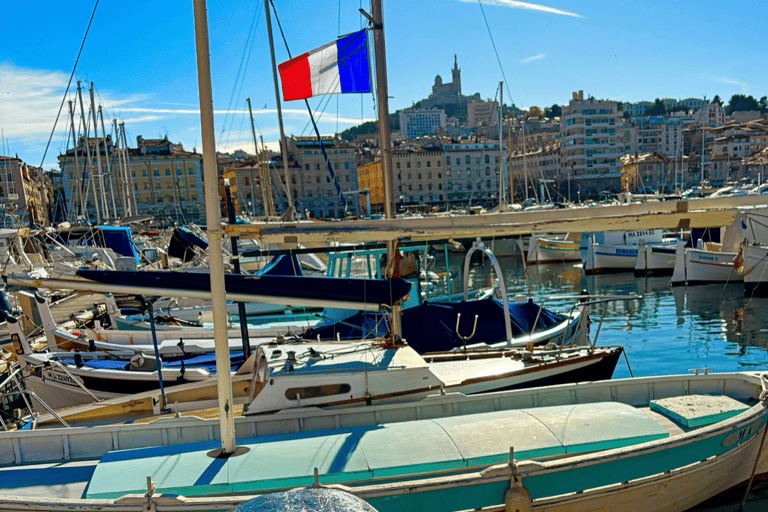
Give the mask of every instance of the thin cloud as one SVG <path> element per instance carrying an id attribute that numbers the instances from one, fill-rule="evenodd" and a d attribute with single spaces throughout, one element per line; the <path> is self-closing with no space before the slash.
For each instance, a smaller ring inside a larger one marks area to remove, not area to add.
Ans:
<path id="1" fill-rule="evenodd" d="M 538 11 L 543 12 L 580 18 L 584 18 L 580 14 L 540 4 L 514 0 L 484 0 L 485 5 L 493 5 Z M 475 0 L 457 0 L 466 3 L 475 3 Z"/>
<path id="2" fill-rule="evenodd" d="M 721 77 L 717 79 L 718 81 L 732 85 L 735 85 L 741 87 L 742 91 L 742 92 L 746 92 L 748 88 L 748 84 L 744 82 L 729 78 L 725 77 Z"/>
<path id="3" fill-rule="evenodd" d="M 543 58 L 547 55 L 543 53 L 541 53 L 521 59 L 520 63 L 528 63 L 534 61 L 543 59 Z"/>

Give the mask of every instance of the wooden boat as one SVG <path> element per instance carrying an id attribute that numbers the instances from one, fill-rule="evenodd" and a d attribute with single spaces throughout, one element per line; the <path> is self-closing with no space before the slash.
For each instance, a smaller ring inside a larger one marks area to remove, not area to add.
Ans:
<path id="1" fill-rule="evenodd" d="M 316 470 L 320 485 L 340 485 L 382 512 L 407 510 L 452 511 L 484 510 L 586 511 L 617 507 L 624 512 L 671 512 L 684 510 L 768 470 L 768 451 L 765 447 L 768 375 L 754 372 L 643 377 L 545 387 L 477 395 L 441 394 L 416 402 L 353 409 L 301 410 L 236 418 L 238 452 L 227 458 L 211 458 L 217 445 L 214 419 L 181 416 L 147 424 L 45 429 L 4 433 L 0 445 L 1 471 L 9 476 L 0 483 L 0 499 L 0 508 L 20 510 L 138 511 L 147 506 L 169 511 L 204 510 L 223 511 L 254 496 L 312 484 Z M 58 498 L 30 498 L 36 487 L 56 482 Z"/>
<path id="2" fill-rule="evenodd" d="M 231 371 L 245 383 L 236 387 L 235 403 L 248 403 L 248 411 L 266 411 L 305 406 L 325 406 L 386 401 L 414 400 L 440 389 L 472 393 L 573 381 L 610 378 L 622 351 L 620 347 L 556 346 L 534 352 L 510 348 L 440 352 L 423 357 L 407 344 L 387 342 L 380 338 L 339 342 L 313 342 L 253 340 L 253 354 L 245 361 L 242 350 L 231 352 Z M 131 398 L 132 394 L 204 381 L 206 386 L 214 389 L 215 364 L 211 346 L 208 351 L 198 350 L 207 340 L 165 338 L 158 341 L 157 354 L 152 344 L 122 344 L 82 339 L 60 331 L 48 332 L 58 345 L 80 346 L 90 352 L 32 351 L 15 314 L 5 312 L 19 364 L 25 369 L 24 382 L 48 407 L 54 409 L 119 397 Z M 230 348 L 241 346 L 238 340 L 231 340 Z M 184 403 L 183 408 L 195 407 Z"/>
<path id="3" fill-rule="evenodd" d="M 644 242 L 639 244 L 634 270 L 635 276 L 643 276 L 666 275 L 672 274 L 674 269 L 676 253 L 676 246 L 668 244 L 645 244 Z"/>
<path id="4" fill-rule="evenodd" d="M 537 263 L 549 263 L 569 261 L 580 261 L 580 245 L 578 233 L 568 233 L 563 239 L 555 238 L 538 238 Z"/>
<path id="5" fill-rule="evenodd" d="M 608 232 L 580 233 L 580 244 L 581 258 L 585 274 L 633 271 L 637 260 L 639 243 L 642 239 L 646 243 L 661 243 L 663 239 L 663 230 L 659 229 Z"/>

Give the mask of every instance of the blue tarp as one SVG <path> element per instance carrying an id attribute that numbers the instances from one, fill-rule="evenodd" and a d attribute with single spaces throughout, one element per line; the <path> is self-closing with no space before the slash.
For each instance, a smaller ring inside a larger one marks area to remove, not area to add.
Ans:
<path id="1" fill-rule="evenodd" d="M 272 275 L 295 276 L 304 276 L 297 257 L 294 253 L 290 255 L 279 255 L 272 258 L 272 260 L 263 267 L 254 273 L 256 275 Z"/>
<path id="2" fill-rule="evenodd" d="M 140 258 L 131 238 L 131 231 L 129 227 L 105 226 L 99 226 L 103 236 L 104 245 L 120 255 L 125 256 L 133 257 L 138 266 L 140 263 Z"/>
<path id="3" fill-rule="evenodd" d="M 493 298 L 479 300 L 450 302 L 428 302 L 402 311 L 402 326 L 403 336 L 410 346 L 420 353 L 443 351 L 463 346 L 464 342 L 456 332 L 456 320 L 460 312 L 459 332 L 467 337 L 472 333 L 475 315 L 479 317 L 474 335 L 466 344 L 485 343 L 496 343 L 504 340 L 506 336 L 502 302 Z M 343 339 L 378 336 L 386 334 L 388 325 L 388 317 L 379 313 L 359 312 L 342 321 L 308 330 L 303 337 L 316 341 L 318 335 L 323 339 L 334 339 L 338 335 Z M 548 328 L 564 320 L 565 317 L 544 308 L 539 312 L 540 307 L 532 302 L 509 303 L 511 329 L 513 337 L 529 333 L 536 321 L 536 331 Z"/>

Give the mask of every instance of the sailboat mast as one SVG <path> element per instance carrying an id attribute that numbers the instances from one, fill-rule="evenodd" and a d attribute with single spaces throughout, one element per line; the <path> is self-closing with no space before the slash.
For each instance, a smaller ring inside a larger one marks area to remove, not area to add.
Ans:
<path id="1" fill-rule="evenodd" d="M 503 164 L 502 135 L 503 131 L 502 126 L 503 93 L 503 81 L 499 81 L 499 88 L 500 92 L 499 99 L 498 125 L 499 133 L 499 208 L 499 212 L 504 211 L 504 200 L 505 192 L 503 174 Z"/>
<path id="2" fill-rule="evenodd" d="M 114 180 L 111 167 L 109 153 L 107 145 L 105 126 L 104 122 L 102 106 L 99 105 L 98 109 L 101 126 L 103 141 L 104 139 L 105 161 L 109 187 L 113 218 L 117 219 L 117 212 L 114 193 Z"/>
<path id="3" fill-rule="evenodd" d="M 98 175 L 99 193 L 97 195 L 101 197 L 105 219 L 105 220 L 109 218 L 109 212 L 104 185 L 103 176 L 103 172 L 100 153 L 100 145 L 98 133 L 98 127 L 94 94 L 93 82 L 90 82 L 89 93 L 91 104 L 91 109 L 93 124 Z"/>
<path id="4" fill-rule="evenodd" d="M 277 69 L 274 50 L 269 2 L 269 0 L 264 0 L 264 7 L 271 60 L 273 75 L 274 87 L 276 98 L 276 104 L 280 134 L 280 141 L 282 156 L 285 184 L 287 192 L 287 202 L 289 211 L 293 209 L 293 197 L 288 165 L 288 159 L 287 142 L 284 132 L 277 74 Z"/>
<path id="5" fill-rule="evenodd" d="M 93 168 L 88 141 L 88 132 L 86 119 L 84 111 L 84 106 L 82 96 L 82 92 L 79 80 L 76 87 L 80 105 L 81 117 L 81 121 L 83 125 L 83 137 L 86 153 L 86 169 L 89 169 L 86 192 L 86 199 L 87 197 L 87 191 L 93 184 L 93 197 L 95 212 L 95 216 L 97 224 L 101 224 L 101 215 L 94 183 L 93 182 Z"/>
<path id="6" fill-rule="evenodd" d="M 235 450 L 235 438 L 232 383 L 227 333 L 226 298 L 223 258 L 221 243 L 223 234 L 220 221 L 213 111 L 206 4 L 206 0 L 193 0 L 194 10 L 196 51 L 203 151 L 203 167 L 205 208 L 209 249 L 209 265 L 214 331 L 215 349 L 222 456 L 233 454 Z"/>
<path id="7" fill-rule="evenodd" d="M 371 0 L 371 17 L 373 21 L 373 32 L 376 78 L 376 94 L 378 106 L 378 118 L 380 138 L 381 164 L 383 184 L 385 219 L 395 219 L 394 196 L 394 183 L 393 179 L 388 95 L 386 57 L 381 0 Z M 398 337 L 402 337 L 402 329 L 399 305 L 395 304 L 392 308 L 391 315 L 391 328 L 392 334 Z M 391 262 L 398 257 L 397 250 L 397 244 L 395 240 L 387 240 L 387 261 Z"/>
<path id="8" fill-rule="evenodd" d="M 75 174 L 75 184 L 77 192 L 77 196 L 73 193 L 71 194 L 70 201 L 70 208 L 69 215 L 71 216 L 72 211 L 78 208 L 82 214 L 85 210 L 83 199 L 83 177 L 79 170 L 78 156 L 79 148 L 76 132 L 75 124 L 74 111 L 72 100 L 68 100 L 69 107 L 71 130 L 73 139 Z M 77 205 L 75 205 L 75 199 L 77 199 Z"/>

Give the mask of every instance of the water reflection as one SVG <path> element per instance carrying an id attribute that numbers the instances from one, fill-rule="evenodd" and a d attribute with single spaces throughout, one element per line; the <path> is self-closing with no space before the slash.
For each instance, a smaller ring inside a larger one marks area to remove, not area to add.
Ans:
<path id="1" fill-rule="evenodd" d="M 768 366 L 768 298 L 743 298 L 743 285 L 739 283 L 669 287 L 669 277 L 636 277 L 631 273 L 584 276 L 580 264 L 566 263 L 525 266 L 519 257 L 498 257 L 509 296 L 527 295 L 550 308 L 562 311 L 570 308 L 573 302 L 561 296 L 576 295 L 585 290 L 594 295 L 635 295 L 635 299 L 608 303 L 600 336 L 600 343 L 624 344 L 635 375 L 683 373 L 693 368 L 711 368 L 717 371 L 763 368 Z M 469 266 L 469 287 L 475 289 L 492 286 L 495 278 L 490 262 L 480 260 Z M 463 255 L 452 254 L 449 261 L 450 269 L 460 271 L 451 283 L 453 293 L 463 291 Z M 590 319 L 594 327 L 600 319 L 603 308 L 593 308 Z M 628 368 L 617 368 L 616 377 L 629 376 Z"/>

